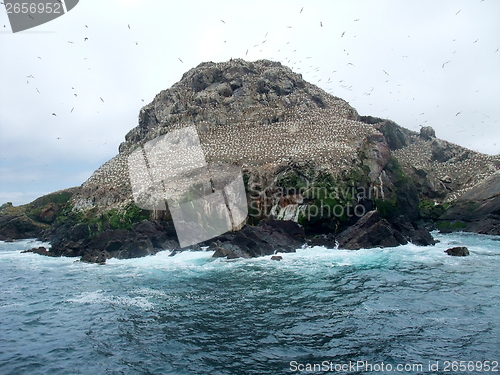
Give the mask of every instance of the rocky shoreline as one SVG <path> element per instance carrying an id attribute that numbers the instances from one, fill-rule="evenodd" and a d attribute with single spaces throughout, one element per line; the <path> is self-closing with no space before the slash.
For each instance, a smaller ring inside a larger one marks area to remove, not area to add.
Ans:
<path id="1" fill-rule="evenodd" d="M 396 229 L 376 211 L 371 211 L 358 221 L 356 225 L 349 227 L 337 236 L 326 234 L 307 235 L 301 225 L 293 221 L 276 220 L 271 217 L 260 221 L 258 225 L 246 225 L 239 231 L 229 232 L 192 247 L 181 249 L 177 241 L 175 230 L 171 224 L 145 220 L 132 226 L 130 230 L 107 230 L 94 237 L 90 236 L 91 226 L 80 224 L 73 226 L 61 226 L 50 234 L 46 233 L 41 239 L 50 240 L 52 248 L 39 247 L 24 251 L 46 256 L 58 256 L 79 257 L 83 262 L 104 264 L 110 258 L 126 259 L 153 255 L 160 251 L 169 250 L 172 256 L 184 250 L 206 250 L 214 252 L 213 257 L 230 259 L 241 258 L 250 258 L 275 254 L 279 252 L 294 252 L 299 248 L 305 246 L 322 246 L 333 248 L 355 250 L 363 248 L 384 247 L 395 247 L 410 242 L 422 246 L 433 245 L 435 242 L 428 231 L 411 227 Z"/>
<path id="2" fill-rule="evenodd" d="M 117 155 L 97 169 L 81 186 L 45 195 L 28 204 L 15 207 L 10 202 L 0 206 L 0 240 L 38 238 L 51 243 L 51 251 L 32 250 L 43 255 L 79 257 L 83 261 L 101 263 L 112 257 L 127 258 L 146 256 L 168 248 L 174 254 L 180 250 L 170 210 L 145 210 L 136 205 L 130 178 L 129 158 L 133 151 L 164 134 L 189 127 L 197 132 L 207 165 L 230 165 L 241 172 L 248 204 L 248 219 L 240 230 L 228 232 L 194 247 L 208 247 L 217 257 L 244 258 L 273 254 L 278 251 L 292 251 L 304 245 L 320 245 L 350 249 L 398 246 L 410 242 L 424 247 L 435 243 L 429 231 L 438 229 L 443 232 L 466 231 L 500 236 L 500 156 L 484 155 L 437 138 L 432 127 L 422 127 L 420 133 L 411 131 L 389 120 L 370 116 L 361 116 L 344 100 L 326 93 L 280 63 L 264 60 L 249 62 L 240 59 L 221 63 L 203 63 L 185 73 L 180 81 L 160 93 L 139 112 L 138 126 L 127 133 Z M 195 196 L 198 187 L 193 183 L 185 193 Z M 201 210 L 210 211 L 207 204 Z"/>

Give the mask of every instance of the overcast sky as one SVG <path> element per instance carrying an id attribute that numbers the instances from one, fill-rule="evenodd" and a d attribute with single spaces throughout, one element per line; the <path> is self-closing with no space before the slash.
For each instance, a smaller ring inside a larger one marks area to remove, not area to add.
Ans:
<path id="1" fill-rule="evenodd" d="M 30 30 L 13 34 L 4 7 L 0 11 L 0 203 L 11 201 L 16 205 L 26 203 L 43 194 L 81 184 L 103 163 L 118 153 L 118 147 L 127 132 L 137 125 L 138 111 L 160 92 L 179 80 L 184 72 L 205 61 L 226 61 L 233 58 L 278 60 L 329 93 L 347 100 L 360 114 L 388 118 L 409 129 L 418 130 L 420 125 L 434 126 L 438 137 L 487 154 L 500 154 L 500 0 L 442 1 L 270 1 L 187 1 L 183 3 L 159 0 L 80 0 L 79 4 L 64 16 Z"/>

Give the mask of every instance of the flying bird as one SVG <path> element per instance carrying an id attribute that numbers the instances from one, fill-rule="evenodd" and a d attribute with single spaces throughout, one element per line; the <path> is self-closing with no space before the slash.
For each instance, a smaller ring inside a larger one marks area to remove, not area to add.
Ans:
<path id="1" fill-rule="evenodd" d="M 86 37 L 85 36 L 84 41 L 87 41 L 88 39 L 88 37 Z"/>
<path id="2" fill-rule="evenodd" d="M 344 31 L 341 36 L 342 38 L 345 34 L 345 31 Z"/>
<path id="3" fill-rule="evenodd" d="M 34 20 L 34 19 L 29 13 L 28 15 L 29 17 Z"/>
<path id="4" fill-rule="evenodd" d="M 452 60 L 448 61 L 442 64 L 442 68 L 444 68 L 445 64 L 450 63 L 448 62 L 452 62 L 450 61 Z"/>
<path id="5" fill-rule="evenodd" d="M 86 28 L 89 28 L 87 27 L 89 26 L 85 25 Z"/>
<path id="6" fill-rule="evenodd" d="M 383 72 L 387 75 L 389 75 L 384 69 Z"/>
<path id="7" fill-rule="evenodd" d="M 455 116 L 459 116 L 457 115 L 461 114 L 461 112 L 457 112 Z"/>
<path id="8" fill-rule="evenodd" d="M 71 41 L 69 41 L 67 42 L 73 44 L 73 42 Z"/>
<path id="9" fill-rule="evenodd" d="M 221 19 L 221 22 L 225 24 L 225 21 Z"/>
<path id="10" fill-rule="evenodd" d="M 53 116 L 57 116 L 56 113 L 52 113 Z"/>
<path id="11" fill-rule="evenodd" d="M 39 93 L 41 92 L 37 89 L 39 88 L 36 88 L 37 92 Z"/>
<path id="12" fill-rule="evenodd" d="M 245 56 L 246 55 L 248 54 L 248 49 L 247 48 Z"/>
<path id="13" fill-rule="evenodd" d="M 71 110 L 71 114 L 73 112 L 74 108 L 74 106 Z"/>
<path id="14" fill-rule="evenodd" d="M 320 22 L 320 26 L 323 27 L 321 20 Z"/>
<path id="15" fill-rule="evenodd" d="M 182 64 L 183 62 L 179 57 L 178 59 Z"/>
<path id="16" fill-rule="evenodd" d="M 301 14 L 304 8 L 302 7 L 300 11 Z"/>
<path id="17" fill-rule="evenodd" d="M 478 40 L 477 38 L 473 43 L 473 44 L 477 42 Z"/>
<path id="18" fill-rule="evenodd" d="M 130 30 L 130 25 L 128 23 L 128 27 Z"/>
<path id="19" fill-rule="evenodd" d="M 103 103 L 104 101 L 102 97 L 101 96 L 100 99 Z"/>
<path id="20" fill-rule="evenodd" d="M 461 12 L 461 8 L 456 14 L 457 15 Z"/>

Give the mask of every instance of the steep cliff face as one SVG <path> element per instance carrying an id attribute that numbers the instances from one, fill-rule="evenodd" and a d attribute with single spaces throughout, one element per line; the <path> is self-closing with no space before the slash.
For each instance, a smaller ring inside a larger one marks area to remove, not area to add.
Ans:
<path id="1" fill-rule="evenodd" d="M 357 149 L 369 134 L 381 134 L 370 125 L 358 121 L 358 113 L 343 100 L 332 96 L 303 80 L 301 76 L 278 63 L 263 60 L 252 63 L 239 60 L 223 63 L 204 63 L 184 74 L 180 82 L 158 94 L 152 102 L 140 110 L 139 125 L 125 136 L 125 142 L 120 145 L 120 154 L 98 169 L 90 179 L 83 184 L 81 192 L 73 198 L 76 210 L 90 210 L 94 208 L 118 207 L 130 202 L 131 190 L 128 175 L 127 156 L 138 146 L 172 130 L 194 125 L 197 129 L 206 159 L 209 163 L 229 163 L 238 165 L 249 174 L 257 174 L 272 179 L 277 170 L 297 162 L 314 162 L 314 166 L 337 172 L 350 167 L 353 161 L 357 159 Z"/>
<path id="2" fill-rule="evenodd" d="M 53 251 L 58 254 L 82 255 L 81 248 L 103 239 L 108 256 L 131 256 L 124 248 L 131 249 L 133 243 L 146 236 L 148 240 L 141 254 L 151 254 L 172 242 L 160 233 L 172 232 L 170 212 L 141 210 L 134 203 L 129 175 L 129 156 L 142 145 L 164 134 L 190 126 L 196 129 L 206 161 L 212 165 L 228 164 L 242 170 L 245 184 L 249 209 L 248 223 L 255 224 L 270 214 L 279 219 L 298 221 L 309 234 L 335 234 L 354 224 L 367 212 L 377 210 L 385 225 L 390 225 L 399 244 L 414 238 L 417 221 L 424 219 L 435 221 L 465 193 L 481 182 L 497 174 L 500 167 L 500 157 L 480 154 L 437 138 L 432 128 L 424 128 L 418 133 L 403 128 L 391 121 L 369 116 L 360 116 L 346 101 L 328 94 L 279 63 L 263 60 L 252 62 L 233 60 L 222 63 L 203 63 L 185 73 L 180 81 L 157 95 L 153 101 L 141 109 L 137 126 L 128 133 L 119 148 L 119 154 L 99 168 L 71 197 L 65 209 L 58 213 L 54 224 L 44 237 L 54 241 Z M 109 234 L 111 230 L 128 231 L 126 244 Z M 145 217 L 156 222 L 150 229 L 138 225 Z M 64 242 L 64 234 L 72 232 L 72 244 Z"/>
<path id="3" fill-rule="evenodd" d="M 138 126 L 129 132 L 119 149 L 120 153 L 96 171 L 72 199 L 73 209 L 92 215 L 92 211 L 122 210 L 133 203 L 128 171 L 128 154 L 139 146 L 163 134 L 188 126 L 196 126 L 207 163 L 229 163 L 241 167 L 244 173 L 254 210 L 296 220 L 304 209 L 302 196 L 293 193 L 292 189 L 304 185 L 323 186 L 329 178 L 331 189 L 365 188 L 370 197 L 362 201 L 369 209 L 378 199 L 388 215 L 397 211 L 394 206 L 405 205 L 405 213 L 415 218 L 415 199 L 404 198 L 402 191 L 417 190 L 419 199 L 430 204 L 449 204 L 473 186 L 500 169 L 500 158 L 478 153 L 436 138 L 432 128 L 423 128 L 420 134 L 403 128 L 390 121 L 368 116 L 360 116 L 346 101 L 328 94 L 279 63 L 263 60 L 252 62 L 233 60 L 225 63 L 203 63 L 185 73 L 180 81 L 157 95 L 153 101 L 140 110 Z M 152 213 L 168 219 L 168 213 Z"/>
<path id="4" fill-rule="evenodd" d="M 444 225 L 444 229 L 454 224 L 461 223 L 458 227 L 464 230 L 487 234 L 500 235 L 500 171 L 498 171 L 469 189 L 456 200 L 439 218 L 442 222 L 442 226 L 444 223 L 452 223 L 448 226 Z"/>

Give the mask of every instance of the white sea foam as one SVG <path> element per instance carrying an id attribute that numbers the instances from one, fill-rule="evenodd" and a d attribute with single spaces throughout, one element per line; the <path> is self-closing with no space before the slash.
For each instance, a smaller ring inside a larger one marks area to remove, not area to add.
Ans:
<path id="1" fill-rule="evenodd" d="M 466 233 L 440 234 L 434 231 L 433 235 L 442 242 L 432 246 L 420 247 L 410 243 L 396 248 L 380 248 L 353 250 L 330 249 L 320 246 L 299 248 L 293 253 L 278 253 L 283 259 L 278 262 L 270 260 L 271 256 L 257 258 L 228 260 L 224 258 L 212 258 L 212 251 L 185 251 L 170 257 L 170 251 L 163 251 L 149 257 L 122 260 L 118 259 L 108 259 L 105 266 L 74 262 L 76 258 L 55 258 L 45 257 L 35 254 L 20 254 L 21 250 L 39 246 L 49 246 L 49 244 L 33 240 L 24 240 L 13 243 L 0 243 L 0 260 L 8 262 L 21 262 L 25 268 L 35 269 L 46 266 L 66 265 L 75 271 L 81 268 L 91 269 L 98 274 L 111 274 L 118 278 L 139 278 L 150 272 L 171 272 L 187 277 L 206 272 L 229 270 L 238 270 L 256 266 L 263 267 L 269 271 L 282 269 L 297 272 L 314 273 L 323 268 L 360 267 L 376 264 L 393 264 L 405 262 L 418 263 L 428 266 L 444 264 L 455 265 L 478 265 L 486 261 L 488 257 L 500 255 L 500 242 L 497 237 Z M 463 258 L 449 257 L 444 251 L 451 246 L 467 246 L 472 254 L 468 257 Z"/>
<path id="2" fill-rule="evenodd" d="M 138 307 L 144 310 L 148 310 L 153 308 L 154 304 L 150 302 L 147 298 L 140 296 L 131 297 L 129 296 L 111 296 L 107 295 L 101 290 L 97 290 L 95 291 L 82 293 L 77 297 L 68 299 L 67 302 L 77 303 L 84 304 L 105 304 L 118 305 L 133 306 Z"/>

